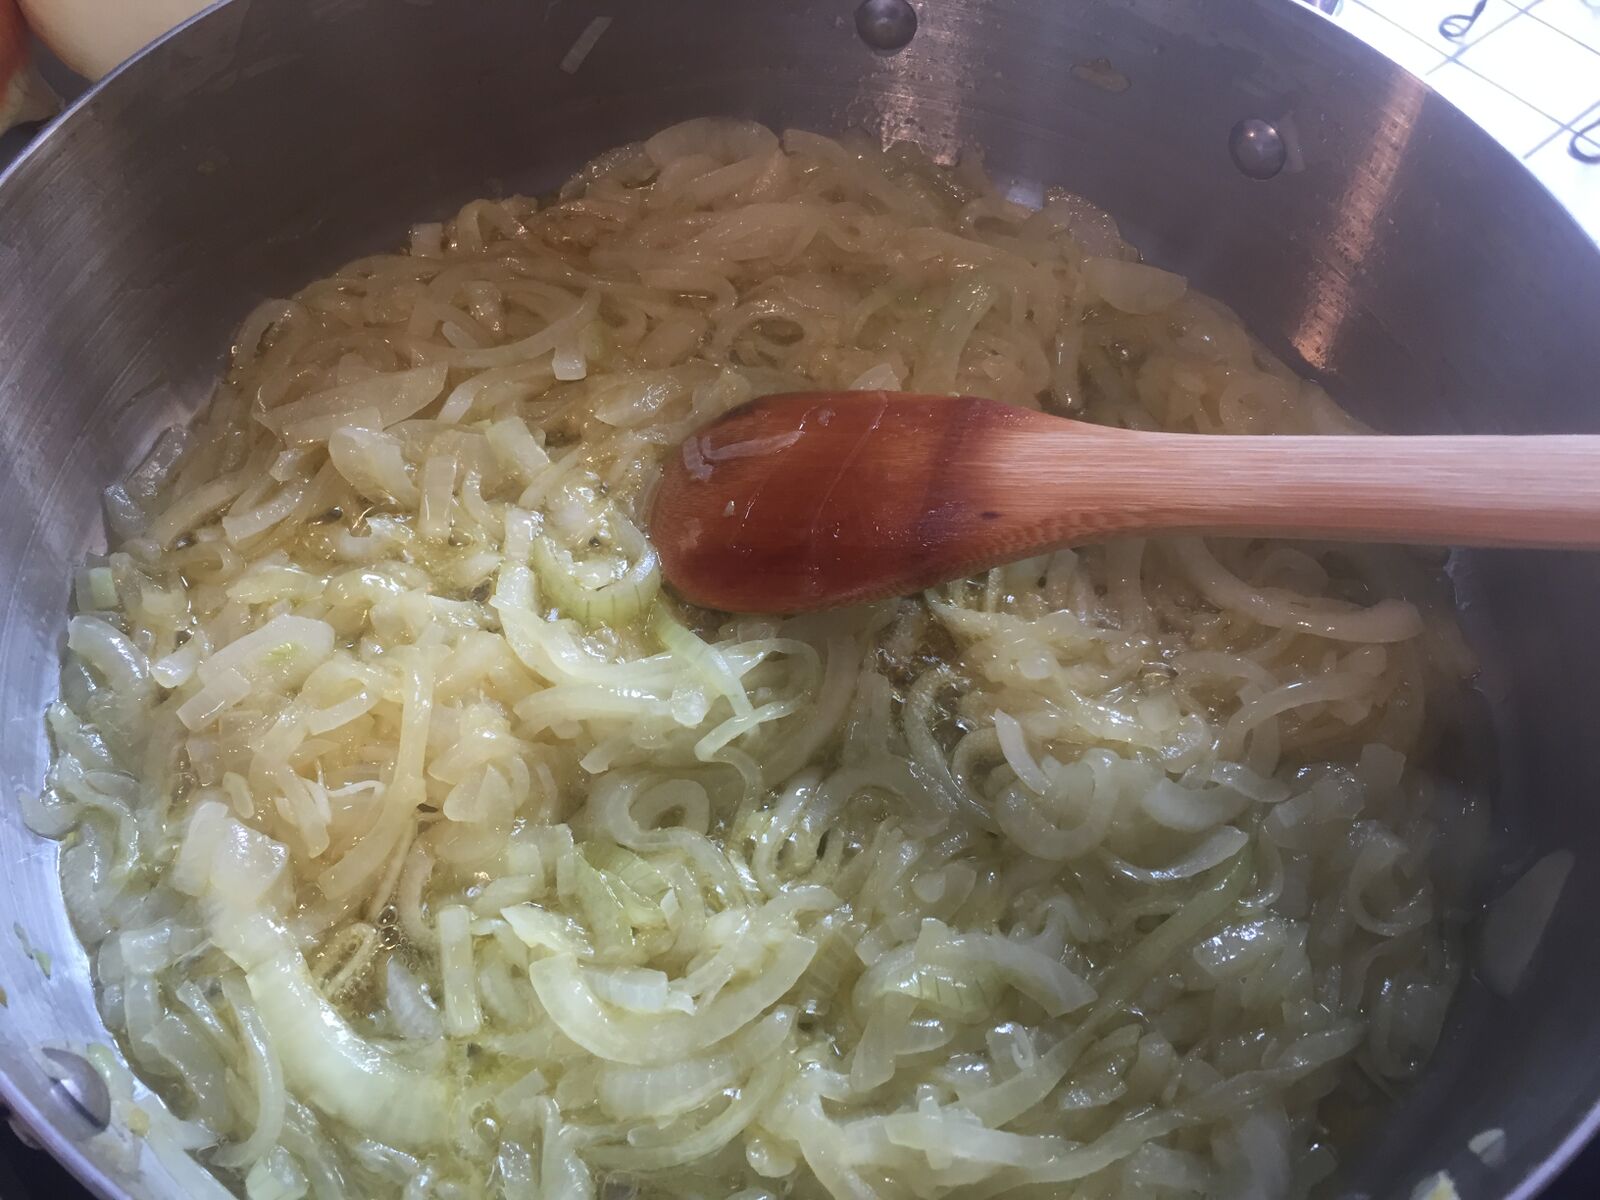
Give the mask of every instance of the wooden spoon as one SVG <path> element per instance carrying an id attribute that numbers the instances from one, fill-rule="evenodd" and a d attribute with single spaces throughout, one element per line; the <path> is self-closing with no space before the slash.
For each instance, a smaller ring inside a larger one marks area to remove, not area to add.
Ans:
<path id="1" fill-rule="evenodd" d="M 783 614 L 902 594 L 1063 546 L 1127 534 L 1192 533 L 1489 546 L 1600 548 L 1600 436 L 1238 436 L 1150 433 L 1086 424 L 986 399 L 873 391 L 775 395 L 735 410 L 688 438 L 666 464 L 650 524 L 667 580 L 687 601 L 719 610 Z"/>

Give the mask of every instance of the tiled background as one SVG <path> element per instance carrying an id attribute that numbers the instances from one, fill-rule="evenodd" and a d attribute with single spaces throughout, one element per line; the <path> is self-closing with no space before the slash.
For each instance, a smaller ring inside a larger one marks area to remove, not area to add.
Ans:
<path id="1" fill-rule="evenodd" d="M 1338 23 L 1424 79 L 1525 162 L 1596 240 L 1600 242 L 1600 163 L 1585 163 L 1570 152 L 1575 136 L 1581 151 L 1600 157 L 1600 0 L 1490 0 L 1468 32 L 1454 41 L 1439 32 L 1444 18 L 1472 13 L 1476 0 L 1342 0 L 1330 16 Z"/>

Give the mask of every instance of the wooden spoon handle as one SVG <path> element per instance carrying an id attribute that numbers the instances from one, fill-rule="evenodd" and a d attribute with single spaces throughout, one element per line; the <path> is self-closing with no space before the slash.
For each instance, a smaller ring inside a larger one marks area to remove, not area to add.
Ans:
<path id="1" fill-rule="evenodd" d="M 1043 541 L 1086 540 L 1115 533 L 1188 532 L 1421 543 L 1570 548 L 1600 548 L 1600 436 L 1347 436 L 1277 437 L 1171 435 L 1075 426 L 1071 431 L 1018 437 L 1006 453 L 1036 485 L 1031 492 L 1007 488 L 1008 503 L 1038 503 Z"/>

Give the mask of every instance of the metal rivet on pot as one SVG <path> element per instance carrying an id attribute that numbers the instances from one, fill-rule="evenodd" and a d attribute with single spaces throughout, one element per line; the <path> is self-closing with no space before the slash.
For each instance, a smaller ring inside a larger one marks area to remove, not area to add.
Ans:
<path id="1" fill-rule="evenodd" d="M 34 1134 L 32 1130 L 19 1116 L 6 1112 L 5 1117 L 6 1123 L 11 1133 L 21 1145 L 30 1150 L 42 1150 L 42 1143 Z"/>
<path id="2" fill-rule="evenodd" d="M 51 1094 L 69 1119 L 75 1117 L 88 1127 L 80 1135 L 87 1137 L 104 1130 L 110 1121 L 111 1099 L 105 1080 L 85 1058 L 70 1051 L 54 1048 L 45 1048 L 40 1052 L 46 1072 L 53 1082 Z"/>
<path id="3" fill-rule="evenodd" d="M 867 45 L 875 50 L 886 52 L 899 50 L 909 43 L 917 30 L 918 20 L 916 11 L 908 0 L 863 0 L 855 12 L 855 25 L 859 36 Z"/>
<path id="4" fill-rule="evenodd" d="M 1287 150 L 1284 140 L 1274 125 L 1258 118 L 1246 118 L 1236 124 L 1229 134 L 1229 152 L 1235 164 L 1243 174 L 1253 179 L 1262 180 L 1270 179 L 1282 170 L 1287 160 Z"/>

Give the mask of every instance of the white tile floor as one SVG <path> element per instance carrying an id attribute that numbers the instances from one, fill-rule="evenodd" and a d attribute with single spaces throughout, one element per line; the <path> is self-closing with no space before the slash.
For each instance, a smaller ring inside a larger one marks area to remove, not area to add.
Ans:
<path id="1" fill-rule="evenodd" d="M 1600 157 L 1600 0 L 1490 0 L 1467 34 L 1457 39 L 1446 38 L 1438 29 L 1443 18 L 1472 12 L 1475 0 L 1344 0 L 1333 19 L 1406 68 L 1419 75 L 1516 154 L 1567 207 L 1590 234 L 1600 241 L 1600 163 L 1586 163 L 1568 151 L 1575 135 L 1593 123 L 1595 127 L 1577 141 L 1581 150 Z"/>

